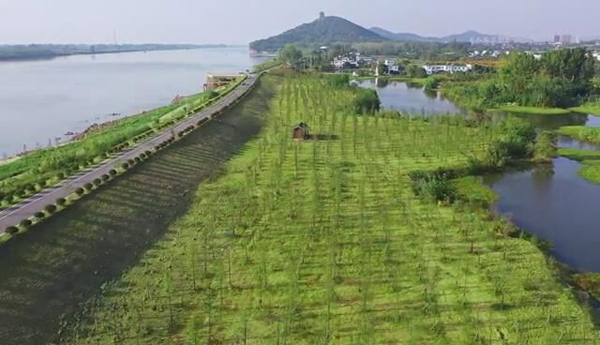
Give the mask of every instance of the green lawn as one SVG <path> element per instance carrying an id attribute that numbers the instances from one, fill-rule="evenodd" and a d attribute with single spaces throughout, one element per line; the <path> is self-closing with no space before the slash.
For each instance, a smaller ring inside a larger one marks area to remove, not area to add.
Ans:
<path id="1" fill-rule="evenodd" d="M 491 218 L 486 210 L 439 205 L 414 196 L 408 174 L 413 170 L 466 167 L 471 157 L 481 157 L 499 132 L 493 127 L 474 128 L 450 121 L 441 122 L 378 116 L 356 116 L 347 109 L 355 94 L 314 77 L 286 76 L 266 113 L 268 120 L 263 132 L 229 164 L 224 176 L 202 184 L 188 213 L 171 227 L 166 237 L 140 256 L 139 262 L 113 283 L 104 287 L 102 296 L 89 305 L 87 316 L 74 323 L 68 344 L 502 344 L 585 344 L 599 340 L 587 311 L 578 304 L 569 288 L 559 282 L 556 269 L 532 242 L 504 235 L 513 226 Z M 300 120 L 308 123 L 316 140 L 293 141 L 290 131 Z M 475 180 L 460 182 L 473 188 Z"/>

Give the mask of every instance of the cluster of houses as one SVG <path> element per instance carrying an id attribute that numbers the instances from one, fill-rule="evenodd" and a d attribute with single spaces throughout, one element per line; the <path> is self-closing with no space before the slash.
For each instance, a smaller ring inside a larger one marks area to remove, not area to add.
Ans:
<path id="1" fill-rule="evenodd" d="M 427 75 L 443 74 L 448 73 L 452 74 L 455 73 L 464 73 L 468 72 L 472 70 L 473 66 L 469 64 L 465 65 L 459 65 L 453 64 L 451 65 L 424 65 L 423 68 Z"/>
<path id="2" fill-rule="evenodd" d="M 333 59 L 332 63 L 333 67 L 337 70 L 348 69 L 355 69 L 359 68 L 364 65 L 374 62 L 377 59 L 370 57 L 364 57 L 359 53 L 350 53 L 343 56 L 338 56 Z"/>
<path id="3" fill-rule="evenodd" d="M 387 59 L 380 62 L 376 59 L 371 57 L 363 57 L 358 53 L 350 53 L 346 55 L 335 57 L 331 63 L 335 70 L 342 71 L 340 70 L 357 69 L 369 65 L 375 65 L 374 67 L 375 75 L 397 75 L 405 71 L 403 66 L 398 65 L 396 61 Z M 425 65 L 422 67 L 427 75 L 431 75 L 449 73 L 465 73 L 472 70 L 473 66 L 469 64 L 465 65 L 455 64 L 448 64 L 444 65 Z M 381 64 L 385 65 L 385 71 L 379 69 Z"/>
<path id="4" fill-rule="evenodd" d="M 495 51 L 488 50 L 484 50 L 480 51 L 476 50 L 468 53 L 469 58 L 498 58 L 502 55 L 510 55 L 510 51 L 508 50 L 504 51 L 494 50 Z"/>

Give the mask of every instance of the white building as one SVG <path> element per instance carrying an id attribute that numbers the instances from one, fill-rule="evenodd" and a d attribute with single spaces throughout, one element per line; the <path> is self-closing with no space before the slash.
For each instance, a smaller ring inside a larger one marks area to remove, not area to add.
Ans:
<path id="1" fill-rule="evenodd" d="M 593 55 L 599 62 L 600 60 L 600 52 L 594 52 Z"/>
<path id="2" fill-rule="evenodd" d="M 384 60 L 384 64 L 386 65 L 388 74 L 399 74 L 400 72 L 400 66 L 396 64 L 396 62 L 392 60 Z"/>
<path id="3" fill-rule="evenodd" d="M 427 75 L 431 75 L 443 73 L 457 73 L 461 72 L 466 73 L 472 70 L 472 65 L 468 64 L 466 65 L 424 65 L 423 68 Z"/>

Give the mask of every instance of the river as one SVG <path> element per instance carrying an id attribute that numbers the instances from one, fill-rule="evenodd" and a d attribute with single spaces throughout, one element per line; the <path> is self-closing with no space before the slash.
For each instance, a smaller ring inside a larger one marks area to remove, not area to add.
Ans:
<path id="1" fill-rule="evenodd" d="M 247 47 L 231 47 L 188 50 L 141 52 L 92 55 L 77 55 L 44 60 L 0 62 L 0 159 L 22 151 L 46 146 L 50 143 L 56 144 L 56 138 L 63 142 L 69 138 L 65 133 L 82 131 L 93 123 L 108 121 L 171 103 L 174 96 L 192 94 L 202 91 L 207 72 L 241 72 L 266 59 L 251 57 Z"/>
<path id="2" fill-rule="evenodd" d="M 580 163 L 561 157 L 553 159 L 553 164 L 535 165 L 484 176 L 483 181 L 495 191 L 500 197 L 494 208 L 522 229 L 552 243 L 552 254 L 560 261 L 575 269 L 600 273 L 600 255 L 597 251 L 600 246 L 600 213 L 597 206 L 600 202 L 600 186 L 586 181 L 579 176 Z M 431 116 L 466 112 L 435 92 L 425 92 L 421 87 L 415 87 L 399 82 L 384 82 L 372 80 L 353 81 L 361 87 L 377 89 L 383 109 L 394 109 L 401 112 Z M 600 117 L 586 114 L 574 113 L 559 115 L 492 113 L 492 117 L 499 118 L 515 116 L 528 120 L 540 130 L 554 130 L 562 126 L 573 125 L 584 125 L 590 127 L 600 127 Z M 563 136 L 558 136 L 558 147 L 588 150 L 600 150 L 600 145 L 589 144 Z"/>

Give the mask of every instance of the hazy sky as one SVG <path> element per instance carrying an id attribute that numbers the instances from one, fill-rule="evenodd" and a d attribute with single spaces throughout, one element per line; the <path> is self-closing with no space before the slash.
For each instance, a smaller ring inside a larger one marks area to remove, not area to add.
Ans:
<path id="1" fill-rule="evenodd" d="M 486 33 L 541 39 L 548 39 L 555 33 L 570 33 L 577 36 L 600 36 L 600 0 L 372 0 L 119 0 L 0 0 L 0 44 L 29 43 L 112 43 L 114 31 L 119 43 L 218 43 L 239 44 L 273 35 L 302 23 L 314 20 L 320 11 L 346 18 L 366 27 L 379 26 L 395 32 L 412 32 L 420 34 L 441 36 L 473 29 Z"/>

